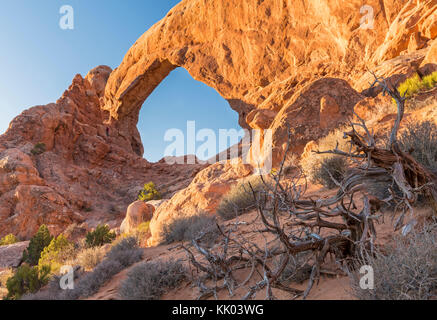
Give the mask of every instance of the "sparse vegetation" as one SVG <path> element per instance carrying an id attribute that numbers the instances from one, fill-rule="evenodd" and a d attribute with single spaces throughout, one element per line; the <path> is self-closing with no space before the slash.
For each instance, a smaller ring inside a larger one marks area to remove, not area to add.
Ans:
<path id="1" fill-rule="evenodd" d="M 186 277 L 186 271 L 183 265 L 180 261 L 171 260 L 169 261 L 158 261 L 144 262 L 135 267 L 129 272 L 126 280 L 122 284 L 120 291 L 122 298 L 128 300 L 157 300 L 167 291 L 165 290 L 176 288 Z"/>
<path id="2" fill-rule="evenodd" d="M 28 247 L 23 253 L 23 262 L 25 262 L 32 266 L 38 265 L 39 260 L 44 249 L 46 247 L 50 244 L 53 238 L 50 233 L 46 225 L 41 225 L 39 229 L 35 235 L 31 239 Z"/>
<path id="3" fill-rule="evenodd" d="M 164 226 L 162 236 L 166 244 L 182 241 L 190 241 L 201 236 L 202 242 L 211 245 L 218 236 L 218 230 L 216 226 L 216 218 L 205 213 L 200 213 L 193 216 L 177 218 Z"/>
<path id="4" fill-rule="evenodd" d="M 116 234 L 110 230 L 108 225 L 98 225 L 95 230 L 87 233 L 85 241 L 87 248 L 101 246 L 107 243 L 111 243 L 116 238 Z"/>
<path id="5" fill-rule="evenodd" d="M 325 158 L 312 169 L 311 174 L 311 180 L 324 186 L 330 189 L 335 188 L 343 179 L 348 167 L 348 162 L 344 157 L 336 156 Z"/>
<path id="6" fill-rule="evenodd" d="M 24 294 L 29 293 L 35 293 L 48 283 L 49 279 L 50 269 L 47 265 L 41 268 L 36 267 L 32 267 L 26 264 L 19 267 L 14 275 L 7 280 L 6 284 L 8 292 L 6 299 L 13 300 L 17 300 L 21 298 Z"/>
<path id="7" fill-rule="evenodd" d="M 318 183 L 330 189 L 337 186 L 332 177 L 338 182 L 341 182 L 349 166 L 348 160 L 345 157 L 335 156 L 331 154 L 318 154 L 314 152 L 302 159 L 300 163 L 303 171 L 310 181 L 314 183 Z M 336 148 L 344 152 L 350 152 L 350 145 L 347 139 L 344 139 L 344 133 L 348 129 L 344 127 L 340 127 L 319 140 L 317 145 L 313 151 L 323 151 L 332 150 Z"/>
<path id="8" fill-rule="evenodd" d="M 0 246 L 10 245 L 19 242 L 19 240 L 13 234 L 9 234 L 0 239 Z"/>
<path id="9" fill-rule="evenodd" d="M 365 300 L 425 300 L 437 298 L 437 224 L 434 225 L 426 227 L 420 232 L 411 233 L 408 237 L 398 237 L 392 246 L 387 248 L 384 252 L 378 250 L 374 256 L 368 254 L 357 262 L 357 270 L 363 265 L 369 265 L 373 267 L 374 273 L 374 290 L 362 290 L 359 285 L 359 275 L 352 275 L 353 285 L 353 293 L 358 299 Z"/>
<path id="10" fill-rule="evenodd" d="M 53 238 L 49 245 L 42 250 L 41 256 L 38 263 L 38 267 L 41 269 L 45 266 L 49 267 L 52 274 L 57 274 L 62 266 L 70 259 L 75 255 L 74 245 L 67 240 L 62 234 L 56 238 Z"/>
<path id="11" fill-rule="evenodd" d="M 401 147 L 405 152 L 409 152 L 417 161 L 430 170 L 437 173 L 437 125 L 433 122 L 429 121 L 425 121 L 420 123 L 411 123 L 405 126 L 405 130 L 400 133 L 399 139 L 399 143 Z"/>
<path id="12" fill-rule="evenodd" d="M 264 190 L 264 186 L 262 181 L 259 176 L 255 176 L 251 178 L 240 182 L 235 185 L 230 190 L 223 198 L 220 203 L 217 209 L 217 213 L 225 220 L 229 220 L 248 212 L 256 207 L 254 196 L 251 187 L 252 187 L 255 194 L 258 194 Z"/>
<path id="13" fill-rule="evenodd" d="M 41 154 L 45 152 L 46 150 L 46 145 L 43 143 L 37 143 L 31 151 L 32 154 L 36 156 Z"/>
<path id="14" fill-rule="evenodd" d="M 104 258 L 107 251 L 103 246 L 100 247 L 97 247 L 85 248 L 79 252 L 78 253 L 75 259 L 75 263 L 79 265 L 85 269 L 86 271 L 90 271 L 96 267 Z"/>
<path id="15" fill-rule="evenodd" d="M 46 291 L 31 295 L 27 295 L 24 299 L 33 300 L 43 300 L 47 299 L 54 300 L 76 300 L 80 298 L 84 298 L 89 297 L 98 292 L 102 285 L 119 272 L 142 259 L 142 249 L 138 248 L 136 239 L 132 237 L 121 240 L 118 244 L 114 245 L 106 255 L 104 260 L 97 265 L 94 270 L 84 275 L 77 280 L 73 290 L 60 290 L 59 285 L 59 277 L 55 277 L 50 283 Z"/>
<path id="16" fill-rule="evenodd" d="M 430 89 L 434 88 L 437 84 L 437 71 L 421 78 L 417 73 L 413 76 L 407 79 L 399 85 L 398 90 L 401 95 L 410 98 L 421 91 Z"/>
<path id="17" fill-rule="evenodd" d="M 143 188 L 139 193 L 138 198 L 138 200 L 145 201 L 158 200 L 162 199 L 162 197 L 160 193 L 156 188 L 155 184 L 152 182 L 148 182 L 150 183 L 146 183 Z"/>

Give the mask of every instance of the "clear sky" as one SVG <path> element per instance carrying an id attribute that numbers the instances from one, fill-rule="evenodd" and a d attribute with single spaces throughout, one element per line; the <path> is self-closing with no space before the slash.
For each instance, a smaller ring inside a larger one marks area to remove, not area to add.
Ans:
<path id="1" fill-rule="evenodd" d="M 180 0 L 91 0 L 16 0 L 0 2 L 0 38 L 1 42 L 0 59 L 0 132 L 5 132 L 10 121 L 24 110 L 36 105 L 41 105 L 56 101 L 68 87 L 75 74 L 79 73 L 84 76 L 89 70 L 98 65 L 108 65 L 113 68 L 117 67 L 132 44 L 148 29 L 165 15 Z M 213 89 L 192 79 L 188 72 L 180 68 L 172 72 L 150 96 L 141 111 L 138 127 L 140 131 L 145 149 L 145 158 L 154 162 L 161 158 L 167 144 L 163 139 L 166 130 L 172 128 L 185 129 L 187 120 L 196 120 L 196 129 L 211 128 L 218 133 L 218 129 L 239 128 L 237 113 L 231 110 L 227 102 Z M 63 5 L 70 5 L 74 10 L 74 30 L 63 30 L 58 26 L 62 15 L 58 12 Z"/>

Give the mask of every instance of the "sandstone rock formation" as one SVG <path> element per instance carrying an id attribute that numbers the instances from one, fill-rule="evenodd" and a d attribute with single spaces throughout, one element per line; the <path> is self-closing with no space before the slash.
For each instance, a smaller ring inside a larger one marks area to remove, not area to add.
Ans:
<path id="1" fill-rule="evenodd" d="M 244 164 L 240 161 L 232 161 L 218 162 L 201 171 L 196 176 L 189 186 L 175 194 L 171 200 L 160 205 L 156 211 L 150 224 L 150 228 L 152 236 L 148 244 L 153 245 L 159 244 L 162 239 L 161 234 L 164 226 L 177 218 L 189 216 L 202 212 L 214 214 L 217 207 L 223 195 L 230 190 L 231 186 L 236 183 L 238 179 L 248 176 L 253 173 L 253 169 L 249 164 Z"/>
<path id="2" fill-rule="evenodd" d="M 37 106 L 25 111 L 12 121 L 7 131 L 0 138 L 0 237 L 10 233 L 20 237 L 30 239 L 41 224 L 47 224 L 52 234 L 59 234 L 72 223 L 85 224 L 90 228 L 100 223 L 107 223 L 112 227 L 118 226 L 123 218 L 127 207 L 137 196 L 144 183 L 152 181 L 162 188 L 162 192 L 169 197 L 178 190 L 187 186 L 203 165 L 178 165 L 170 166 L 164 163 L 152 164 L 133 152 L 130 142 L 117 128 L 106 123 L 107 115 L 100 107 L 104 87 L 111 71 L 110 67 L 100 66 L 90 71 L 84 79 L 78 74 L 70 87 L 57 102 L 44 106 Z M 166 183 L 177 189 L 167 190 Z"/>
<path id="3" fill-rule="evenodd" d="M 0 270 L 4 268 L 16 268 L 20 265 L 22 261 L 22 257 L 24 250 L 28 247 L 29 243 L 29 241 L 23 241 L 25 242 L 21 242 L 10 245 L 4 246 L 0 246 Z"/>
<path id="4" fill-rule="evenodd" d="M 367 8 L 371 8 L 373 21 L 370 29 L 362 27 L 362 1 L 313 0 L 301 2 L 268 0 L 264 1 L 252 0 L 209 1 L 187 0 L 180 3 L 162 20 L 145 33 L 131 48 L 118 68 L 112 73 L 106 88 L 104 109 L 109 111 L 113 122 L 132 136 L 132 144 L 139 147 L 135 150 L 141 154 L 142 149 L 130 124 L 137 122 L 139 110 L 143 102 L 154 89 L 174 68 L 181 67 L 187 69 L 194 78 L 216 89 L 240 115 L 240 124 L 244 127 L 265 128 L 271 125 L 274 131 L 274 150 L 280 152 L 284 143 L 283 130 L 275 127 L 283 121 L 285 110 L 291 111 L 291 106 L 301 94 L 301 88 L 320 78 L 332 77 L 341 78 L 349 81 L 360 78 L 366 67 L 372 68 L 405 52 L 424 48 L 436 35 L 436 16 L 437 4 L 436 0 L 416 1 L 366 1 Z M 348 101 L 337 101 L 341 107 L 351 107 Z M 270 112 L 267 117 L 265 110 L 276 112 L 276 120 Z M 415 68 L 404 61 L 403 65 L 410 69 Z M 300 140 L 299 133 L 293 140 Z M 302 150 L 305 144 L 295 148 Z"/>
<path id="5" fill-rule="evenodd" d="M 249 165 L 224 163 L 168 166 L 165 161 L 153 164 L 142 158 L 144 148 L 136 126 L 140 109 L 145 99 L 174 68 L 183 67 L 196 79 L 216 89 L 239 115 L 241 127 L 273 130 L 273 161 L 277 164 L 285 149 L 288 127 L 292 134 L 292 152 L 299 155 L 310 141 L 315 141 L 346 120 L 356 104 L 361 102 L 363 113 L 372 101 L 379 93 L 378 88 L 366 90 L 373 78 L 366 68 L 373 70 L 380 76 L 390 77 L 392 85 L 421 67 L 422 73 L 428 73 L 436 67 L 435 52 L 437 0 L 369 0 L 365 9 L 373 11 L 373 29 L 362 28 L 362 1 L 312 0 L 298 2 L 290 0 L 219 0 L 215 1 L 183 0 L 134 44 L 116 70 L 101 66 L 91 70 L 85 78 L 77 74 L 70 87 L 56 103 L 29 109 L 13 120 L 7 132 L 0 137 L 0 236 L 10 233 L 26 238 L 30 237 L 42 223 L 46 223 L 54 234 L 59 233 L 71 223 L 84 223 L 92 228 L 99 223 L 119 224 L 144 183 L 154 181 L 169 201 L 159 206 L 152 221 L 153 241 L 158 241 L 161 225 L 179 215 L 193 214 L 197 209 L 213 212 L 221 197 L 236 180 L 250 174 L 253 170 Z"/>
<path id="6" fill-rule="evenodd" d="M 120 227 L 120 233 L 129 233 L 135 230 L 141 223 L 149 221 L 153 218 L 153 213 L 155 212 L 155 208 L 153 205 L 145 203 L 144 201 L 135 201 L 128 207 L 125 219 L 123 221 Z"/>

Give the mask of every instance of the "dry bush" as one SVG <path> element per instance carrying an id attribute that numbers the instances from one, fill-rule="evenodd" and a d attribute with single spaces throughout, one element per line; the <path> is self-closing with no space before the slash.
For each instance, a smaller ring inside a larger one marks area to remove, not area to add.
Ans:
<path id="1" fill-rule="evenodd" d="M 259 176 L 252 176 L 251 178 L 241 181 L 232 187 L 228 193 L 224 196 L 219 205 L 217 209 L 217 213 L 225 220 L 230 220 L 235 218 L 256 208 L 256 205 L 254 201 L 254 196 L 252 192 L 251 188 L 257 193 L 264 191 L 264 185 L 262 181 Z"/>
<path id="2" fill-rule="evenodd" d="M 332 156 L 334 157 L 325 158 L 312 169 L 311 176 L 311 180 L 316 183 L 318 183 L 330 189 L 336 188 L 343 179 L 348 167 L 348 161 L 344 157 L 338 156 Z"/>
<path id="3" fill-rule="evenodd" d="M 334 188 L 336 185 L 331 176 L 332 175 L 336 181 L 341 182 L 342 179 L 349 165 L 348 160 L 344 157 L 333 156 L 332 154 L 321 154 L 313 153 L 301 159 L 300 164 L 303 171 L 312 183 L 319 183 L 329 188 Z M 317 149 L 322 150 L 331 150 L 335 148 L 344 152 L 349 152 L 350 148 L 350 145 L 344 137 L 344 133 L 348 129 L 345 127 L 341 127 L 334 130 L 324 137 L 317 141 Z"/>
<path id="4" fill-rule="evenodd" d="M 366 254 L 364 258 L 357 262 L 357 270 L 363 265 L 370 265 L 374 270 L 374 290 L 364 290 L 359 287 L 359 275 L 352 275 L 353 291 L 354 295 L 359 299 L 364 300 L 425 300 L 437 298 L 437 224 L 425 228 L 420 232 L 413 232 L 407 237 L 398 237 L 393 245 L 385 250 L 385 252 L 377 251 L 374 255 Z"/>
<path id="5" fill-rule="evenodd" d="M 83 270 L 89 271 L 93 269 L 104 259 L 105 255 L 107 252 L 107 248 L 104 246 L 101 247 L 85 248 L 78 252 L 78 253 L 75 260 L 74 261 L 74 265 L 79 265 L 85 269 Z"/>
<path id="6" fill-rule="evenodd" d="M 437 174 L 437 125 L 433 122 L 429 121 L 425 121 L 420 123 L 410 123 L 405 126 L 405 130 L 402 131 L 399 137 L 399 142 L 401 147 L 405 152 L 409 152 L 417 161 L 427 168 Z"/>
<path id="7" fill-rule="evenodd" d="M 186 277 L 186 271 L 181 261 L 170 260 L 166 262 L 162 261 L 158 261 L 144 262 L 136 266 L 129 272 L 126 280 L 121 284 L 120 293 L 123 299 L 128 300 L 157 300 L 167 291 L 165 290 L 176 288 Z"/>
<path id="8" fill-rule="evenodd" d="M 0 299 L 7 295 L 8 291 L 6 285 L 7 280 L 11 277 L 14 275 L 12 274 L 14 274 L 12 269 L 5 269 L 7 270 L 0 271 Z"/>
<path id="9" fill-rule="evenodd" d="M 164 239 L 164 243 L 168 244 L 183 241 L 190 241 L 197 238 L 202 237 L 202 240 L 211 246 L 219 234 L 216 225 L 216 218 L 206 213 L 199 213 L 193 216 L 177 218 L 165 225 L 162 232 L 162 238 Z"/>

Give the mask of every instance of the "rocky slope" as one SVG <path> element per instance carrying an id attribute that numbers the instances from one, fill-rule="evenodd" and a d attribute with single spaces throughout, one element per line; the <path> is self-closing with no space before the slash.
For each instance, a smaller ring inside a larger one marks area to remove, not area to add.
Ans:
<path id="1" fill-rule="evenodd" d="M 71 86 L 55 104 L 31 108 L 13 120 L 7 132 L 0 137 L 0 234 L 13 233 L 23 238 L 29 238 L 40 224 L 46 223 L 56 234 L 75 222 L 93 226 L 100 222 L 108 222 L 113 228 L 120 224 L 127 207 L 135 198 L 139 189 L 145 182 L 153 181 L 159 186 L 167 187 L 167 195 L 174 197 L 157 209 L 152 222 L 153 244 L 156 240 L 163 222 L 178 214 L 189 214 L 201 210 L 213 212 L 220 198 L 236 180 L 252 173 L 250 166 L 241 164 L 217 163 L 206 168 L 202 165 L 181 165 L 169 166 L 164 163 L 151 164 L 142 158 L 143 146 L 136 126 L 140 109 L 145 99 L 174 68 L 183 67 L 195 78 L 216 89 L 240 115 L 240 125 L 246 128 L 273 129 L 274 163 L 278 163 L 284 150 L 287 126 L 292 130 L 292 151 L 300 155 L 308 143 L 321 137 L 346 120 L 358 103 L 366 110 L 378 97 L 378 89 L 366 90 L 371 79 L 366 67 L 393 81 L 399 81 L 418 69 L 424 74 L 436 69 L 437 0 L 370 0 L 365 3 L 374 9 L 374 29 L 360 29 L 362 1 L 311 0 L 299 2 L 288 0 L 220 0 L 214 1 L 184 0 L 169 12 L 166 17 L 145 33 L 131 48 L 118 68 L 114 71 L 102 66 L 90 71 L 86 77 L 76 76 Z"/>

